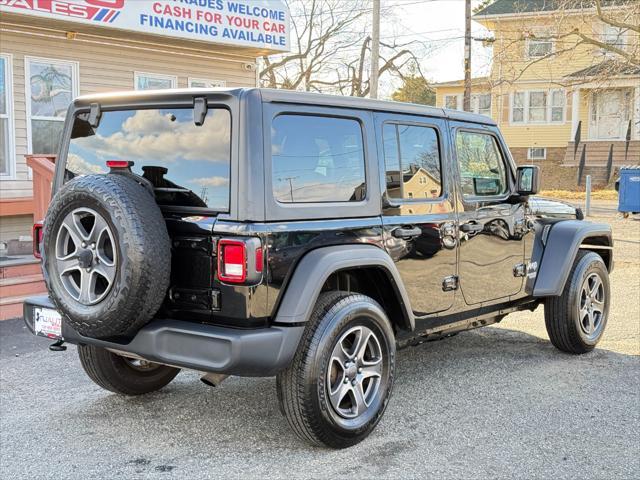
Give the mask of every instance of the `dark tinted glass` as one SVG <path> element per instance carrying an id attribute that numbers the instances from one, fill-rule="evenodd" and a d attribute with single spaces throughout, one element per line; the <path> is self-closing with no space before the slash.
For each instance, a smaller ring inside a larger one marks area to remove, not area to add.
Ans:
<path id="1" fill-rule="evenodd" d="M 98 129 L 93 129 L 82 115 L 76 118 L 66 166 L 68 177 L 87 174 L 107 172 L 106 160 L 128 160 L 136 162 L 133 171 L 151 181 L 155 188 L 156 199 L 160 205 L 206 207 L 219 211 L 227 211 L 229 207 L 229 190 L 231 117 L 226 109 L 210 108 L 203 126 L 195 126 L 193 116 L 193 109 L 168 109 L 134 110 L 103 112 Z"/>
<path id="2" fill-rule="evenodd" d="M 475 132 L 459 131 L 456 136 L 456 147 L 461 179 L 462 192 L 464 196 L 490 196 L 504 194 L 507 190 L 507 183 L 506 168 L 496 141 L 492 135 Z"/>
<path id="3" fill-rule="evenodd" d="M 364 152 L 361 126 L 357 120 L 304 115 L 280 115 L 274 119 L 272 127 L 272 181 L 274 196 L 279 202 L 288 203 L 361 201 L 366 197 Z"/>
<path id="4" fill-rule="evenodd" d="M 387 192 L 390 198 L 407 199 L 427 199 L 440 197 L 442 192 L 442 181 L 440 155 L 437 132 L 434 128 L 420 126 L 397 124 L 385 124 L 383 130 L 383 137 L 385 157 Z"/>

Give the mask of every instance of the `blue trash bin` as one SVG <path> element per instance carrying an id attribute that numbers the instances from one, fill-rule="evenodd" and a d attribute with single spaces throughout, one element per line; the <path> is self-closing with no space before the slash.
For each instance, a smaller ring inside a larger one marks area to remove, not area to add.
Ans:
<path id="1" fill-rule="evenodd" d="M 640 166 L 635 166 L 633 167 L 622 167 L 620 170 L 620 174 L 618 192 L 619 200 L 618 211 L 626 213 L 636 213 L 640 212 Z"/>

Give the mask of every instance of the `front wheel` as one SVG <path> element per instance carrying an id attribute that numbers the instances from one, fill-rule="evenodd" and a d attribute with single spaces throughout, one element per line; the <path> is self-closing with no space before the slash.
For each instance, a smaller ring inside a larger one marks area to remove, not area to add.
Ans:
<path id="1" fill-rule="evenodd" d="M 381 418 L 389 400 L 393 383 L 395 363 L 395 339 L 389 320 L 379 304 L 367 296 L 342 292 L 328 292 L 320 296 L 301 340 L 300 346 L 290 366 L 277 376 L 277 390 L 281 409 L 295 433 L 301 438 L 317 445 L 324 445 L 334 448 L 346 448 L 359 442 L 370 434 Z"/>
<path id="2" fill-rule="evenodd" d="M 591 351 L 602 337 L 607 321 L 610 302 L 610 288 L 608 271 L 601 257 L 595 253 L 581 250 L 575 260 L 562 294 L 557 297 L 551 297 L 546 300 L 545 307 L 545 325 L 551 341 L 559 350 L 569 353 L 579 354 Z"/>

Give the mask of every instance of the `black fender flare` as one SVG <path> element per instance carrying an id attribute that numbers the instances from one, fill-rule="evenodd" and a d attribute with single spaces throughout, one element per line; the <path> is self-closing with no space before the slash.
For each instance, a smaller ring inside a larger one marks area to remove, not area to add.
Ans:
<path id="1" fill-rule="evenodd" d="M 300 324 L 306 322 L 310 317 L 315 304 L 324 283 L 334 272 L 354 268 L 381 268 L 389 278 L 402 309 L 405 319 L 411 330 L 415 328 L 415 323 L 409 298 L 399 273 L 393 261 L 386 251 L 373 245 L 342 245 L 318 248 L 308 253 L 300 260 L 289 282 L 275 317 L 275 324 Z"/>
<path id="2" fill-rule="evenodd" d="M 567 280 L 570 271 L 579 249 L 583 247 L 591 250 L 600 248 L 611 249 L 613 245 L 611 226 L 604 224 L 600 224 L 576 220 L 567 220 L 548 225 L 548 232 L 542 231 L 542 242 L 544 246 L 537 270 L 537 274 L 533 290 L 533 297 L 539 297 L 556 296 L 561 295 Z M 607 239 L 607 245 L 589 245 L 588 238 L 603 237 Z M 613 261 L 610 254 L 607 269 L 611 272 L 613 265 Z"/>

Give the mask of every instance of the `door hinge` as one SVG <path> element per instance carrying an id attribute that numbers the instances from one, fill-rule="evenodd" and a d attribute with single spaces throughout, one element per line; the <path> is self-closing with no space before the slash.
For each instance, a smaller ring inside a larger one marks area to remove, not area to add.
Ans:
<path id="1" fill-rule="evenodd" d="M 527 272 L 527 264 L 525 263 L 522 263 L 515 265 L 513 269 L 513 273 L 514 277 L 522 277 L 526 276 Z"/>
<path id="2" fill-rule="evenodd" d="M 445 291 L 450 291 L 457 290 L 458 288 L 458 276 L 453 275 L 444 278 L 442 284 L 442 290 Z"/>

